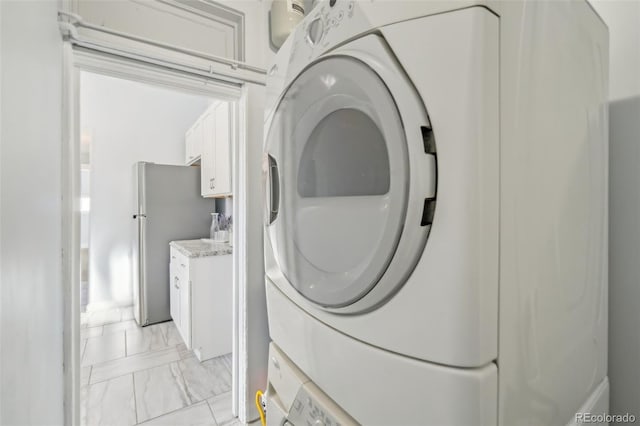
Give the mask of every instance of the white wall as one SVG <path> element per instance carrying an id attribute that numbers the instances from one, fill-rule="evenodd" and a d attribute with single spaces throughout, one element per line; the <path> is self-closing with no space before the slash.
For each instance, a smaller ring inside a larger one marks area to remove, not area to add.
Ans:
<path id="1" fill-rule="evenodd" d="M 184 164 L 184 134 L 209 104 L 209 99 L 115 78 L 83 72 L 81 76 L 80 121 L 81 131 L 91 136 L 91 189 L 89 272 L 89 309 L 98 309 L 112 303 L 123 307 L 132 303 L 131 243 L 134 231 L 132 216 L 134 209 L 133 163 L 141 161 L 169 164 Z"/>
<path id="2" fill-rule="evenodd" d="M 634 0 L 592 0 L 591 3 L 609 27 L 610 41 L 610 100 L 617 100 L 633 96 L 640 95 L 640 1 Z"/>
<path id="3" fill-rule="evenodd" d="M 58 4 L 53 1 L 0 1 L 1 76 L 0 187 L 1 197 L 0 222 L 0 277 L 1 281 L 0 312 L 0 425 L 63 425 L 63 289 L 61 278 L 61 121 L 62 45 L 56 20 Z"/>

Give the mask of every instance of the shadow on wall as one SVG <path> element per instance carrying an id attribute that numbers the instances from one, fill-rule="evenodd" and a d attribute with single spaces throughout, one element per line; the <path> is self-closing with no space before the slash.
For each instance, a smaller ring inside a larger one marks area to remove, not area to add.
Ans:
<path id="1" fill-rule="evenodd" d="M 640 263 L 637 258 L 640 247 L 640 156 L 640 96 L 614 101 L 610 105 L 610 192 L 609 207 L 610 211 L 609 258 L 609 353 L 608 366 L 611 389 L 610 400 L 610 414 L 632 414 L 640 419 L 640 370 L 637 365 L 640 354 L 640 334 L 637 329 L 640 324 Z"/>

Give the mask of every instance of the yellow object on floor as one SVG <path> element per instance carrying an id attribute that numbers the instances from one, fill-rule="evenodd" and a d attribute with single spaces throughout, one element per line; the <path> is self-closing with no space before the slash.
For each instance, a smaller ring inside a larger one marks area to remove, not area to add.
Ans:
<path id="1" fill-rule="evenodd" d="M 260 419 L 262 426 L 266 426 L 266 423 L 264 410 L 260 401 L 261 397 L 263 396 L 263 392 L 259 390 L 256 393 L 255 403 L 257 408 L 260 415 Z"/>

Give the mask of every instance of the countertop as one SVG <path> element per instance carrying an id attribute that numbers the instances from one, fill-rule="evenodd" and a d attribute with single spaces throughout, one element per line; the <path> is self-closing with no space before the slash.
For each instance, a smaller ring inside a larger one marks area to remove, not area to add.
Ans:
<path id="1" fill-rule="evenodd" d="M 213 242 L 212 240 L 199 239 L 195 240 L 170 241 L 170 246 L 175 248 L 181 253 L 190 258 L 204 257 L 209 256 L 218 256 L 232 254 L 233 248 L 229 243 L 223 242 Z"/>

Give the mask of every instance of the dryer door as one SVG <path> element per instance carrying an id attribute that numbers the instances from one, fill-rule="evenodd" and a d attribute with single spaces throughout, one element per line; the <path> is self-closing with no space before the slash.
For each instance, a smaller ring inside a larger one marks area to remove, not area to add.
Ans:
<path id="1" fill-rule="evenodd" d="M 289 284 L 307 299 L 322 307 L 337 308 L 348 306 L 363 298 L 376 286 L 389 267 L 402 238 L 416 240 L 421 249 L 412 253 L 406 261 L 405 272 L 412 270 L 417 256 L 421 253 L 428 231 L 416 223 L 414 234 L 402 236 L 409 203 L 411 165 L 404 124 L 392 93 L 378 74 L 362 60 L 346 56 L 327 57 L 304 70 L 289 87 L 279 104 L 267 136 L 267 148 L 269 169 L 268 188 L 267 236 L 279 267 Z M 388 289 L 390 294 L 401 279 L 396 277 L 396 283 Z"/>

